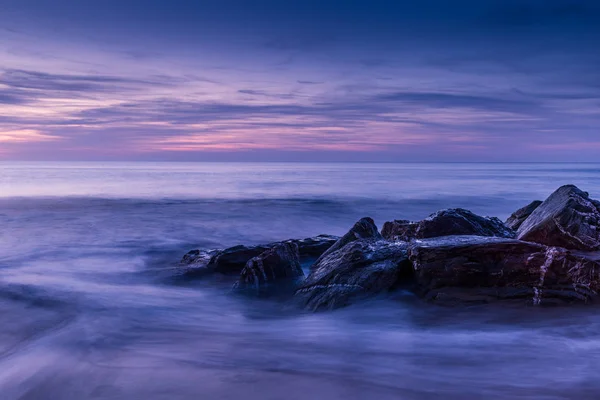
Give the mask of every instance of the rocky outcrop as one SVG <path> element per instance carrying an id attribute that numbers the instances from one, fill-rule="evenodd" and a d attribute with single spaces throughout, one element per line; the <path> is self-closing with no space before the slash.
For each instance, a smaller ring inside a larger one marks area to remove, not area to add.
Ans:
<path id="1" fill-rule="evenodd" d="M 543 202 L 538 200 L 537 200 L 524 207 L 516 211 L 506 220 L 505 225 L 509 228 L 516 231 L 523 223 Z"/>
<path id="2" fill-rule="evenodd" d="M 428 218 L 417 223 L 401 220 L 386 223 L 382 231 L 383 236 L 389 240 L 402 240 L 407 241 L 413 239 L 419 239 L 453 235 L 469 235 L 512 238 L 516 234 L 504 225 L 498 218 L 492 217 L 483 217 L 475 214 L 468 210 L 457 208 L 455 209 L 449 209 L 440 211 L 429 216 Z"/>
<path id="3" fill-rule="evenodd" d="M 535 243 L 530 243 L 514 239 L 468 236 L 449 236 L 439 238 L 416 241 L 410 244 L 409 253 L 415 272 L 416 293 L 428 300 L 445 304 L 472 302 L 488 302 L 500 300 L 520 300 L 528 304 L 550 304 L 560 302 L 590 301 L 594 299 L 600 286 L 600 265 L 597 254 L 571 252 L 563 248 L 549 247 Z"/>
<path id="4" fill-rule="evenodd" d="M 258 294 L 265 294 L 280 291 L 290 287 L 304 274 L 301 268 L 299 259 L 298 244 L 291 242 L 285 242 L 275 246 L 256 257 L 250 259 L 242 270 L 239 280 L 234 286 L 234 290 L 242 292 Z"/>
<path id="5" fill-rule="evenodd" d="M 556 191 L 536 209 L 531 214 L 522 224 L 518 231 L 518 239 L 539 243 L 546 245 L 591 251 L 600 248 L 600 212 L 597 206 L 589 197 L 588 193 L 584 192 L 571 184 L 560 188 Z"/>
<path id="6" fill-rule="evenodd" d="M 323 256 L 311 269 L 311 273 L 296 292 L 295 299 L 304 307 L 312 311 L 327 309 L 332 309 L 346 306 L 360 299 L 386 292 L 409 280 L 412 275 L 412 267 L 408 259 L 407 244 L 403 243 L 372 239 L 359 239 L 348 243 L 344 246 Z"/>
<path id="7" fill-rule="evenodd" d="M 354 224 L 354 226 L 343 236 L 338 240 L 318 258 L 314 265 L 319 264 L 320 260 L 330 254 L 342 248 L 350 242 L 363 239 L 369 239 L 378 240 L 383 239 L 376 226 L 372 218 L 364 217 Z"/>
<path id="8" fill-rule="evenodd" d="M 252 246 L 239 245 L 222 250 L 193 250 L 186 254 L 180 263 L 185 275 L 189 277 L 199 277 L 204 276 L 209 273 L 219 273 L 227 275 L 239 275 L 249 260 L 260 255 L 266 251 L 282 244 L 289 243 L 294 244 L 298 247 L 300 262 L 306 262 L 313 261 L 326 251 L 330 247 L 338 241 L 339 237 L 328 235 L 319 235 L 319 236 L 303 239 L 293 239 L 281 242 Z"/>

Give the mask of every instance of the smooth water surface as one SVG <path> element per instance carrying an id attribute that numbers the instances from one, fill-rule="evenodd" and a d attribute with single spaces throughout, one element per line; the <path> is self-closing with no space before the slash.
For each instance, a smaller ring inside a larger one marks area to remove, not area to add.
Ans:
<path id="1" fill-rule="evenodd" d="M 343 234 L 359 217 L 372 216 L 379 226 L 389 219 L 420 219 L 441 208 L 464 207 L 481 214 L 504 217 L 534 199 L 543 199 L 561 184 L 573 183 L 600 199 L 600 164 L 235 164 L 169 163 L 0 163 L 0 399 L 402 399 L 600 399 L 600 310 L 594 306 L 571 309 L 515 308 L 485 306 L 462 309 L 434 307 L 405 297 L 380 299 L 329 313 L 307 314 L 286 304 L 230 296 L 226 287 L 202 281 L 191 284 L 174 283 L 168 276 L 182 255 L 192 248 L 209 248 L 311 236 L 322 233 Z"/>

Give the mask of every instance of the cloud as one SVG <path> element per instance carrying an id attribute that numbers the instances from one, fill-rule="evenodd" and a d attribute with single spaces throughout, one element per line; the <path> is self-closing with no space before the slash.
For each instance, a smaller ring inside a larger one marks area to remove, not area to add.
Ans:
<path id="1" fill-rule="evenodd" d="M 137 89 L 141 86 L 154 85 L 166 85 L 164 76 L 161 81 L 151 81 L 113 76 L 93 75 L 57 74 L 52 74 L 43 72 L 11 69 L 7 69 L 0 76 L 0 84 L 13 88 L 26 89 L 31 89 L 43 91 L 55 91 L 78 92 L 90 93 L 91 92 L 111 92 Z"/>

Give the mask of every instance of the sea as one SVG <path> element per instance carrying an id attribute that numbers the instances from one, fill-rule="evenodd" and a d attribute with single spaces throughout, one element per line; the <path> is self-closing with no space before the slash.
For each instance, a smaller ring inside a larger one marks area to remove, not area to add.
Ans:
<path id="1" fill-rule="evenodd" d="M 161 399 L 243 399 L 247 400 L 370 399 L 600 399 L 600 305 L 555 308 L 488 305 L 449 307 L 428 304 L 407 295 L 377 298 L 331 312 L 309 313 L 282 301 L 235 296 L 224 285 L 204 280 L 185 282 L 171 278 L 182 256 L 189 250 L 221 248 L 239 244 L 256 244 L 323 234 L 343 235 L 360 217 L 371 216 L 380 228 L 385 221 L 396 219 L 419 220 L 440 209 L 462 207 L 479 214 L 504 218 L 531 201 L 545 198 L 562 184 L 574 184 L 600 199 L 600 164 L 540 164 L 466 163 L 382 164 L 93 162 L 69 163 L 0 162 L 0 400 Z"/>

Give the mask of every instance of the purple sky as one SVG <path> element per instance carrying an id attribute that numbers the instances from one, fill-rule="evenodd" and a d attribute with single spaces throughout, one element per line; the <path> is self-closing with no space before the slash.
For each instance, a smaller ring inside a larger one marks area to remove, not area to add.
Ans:
<path id="1" fill-rule="evenodd" d="M 129 0 L 0 0 L 0 160 L 368 161 L 600 161 L 600 5 L 597 1 L 513 0 L 330 1 Z"/>

